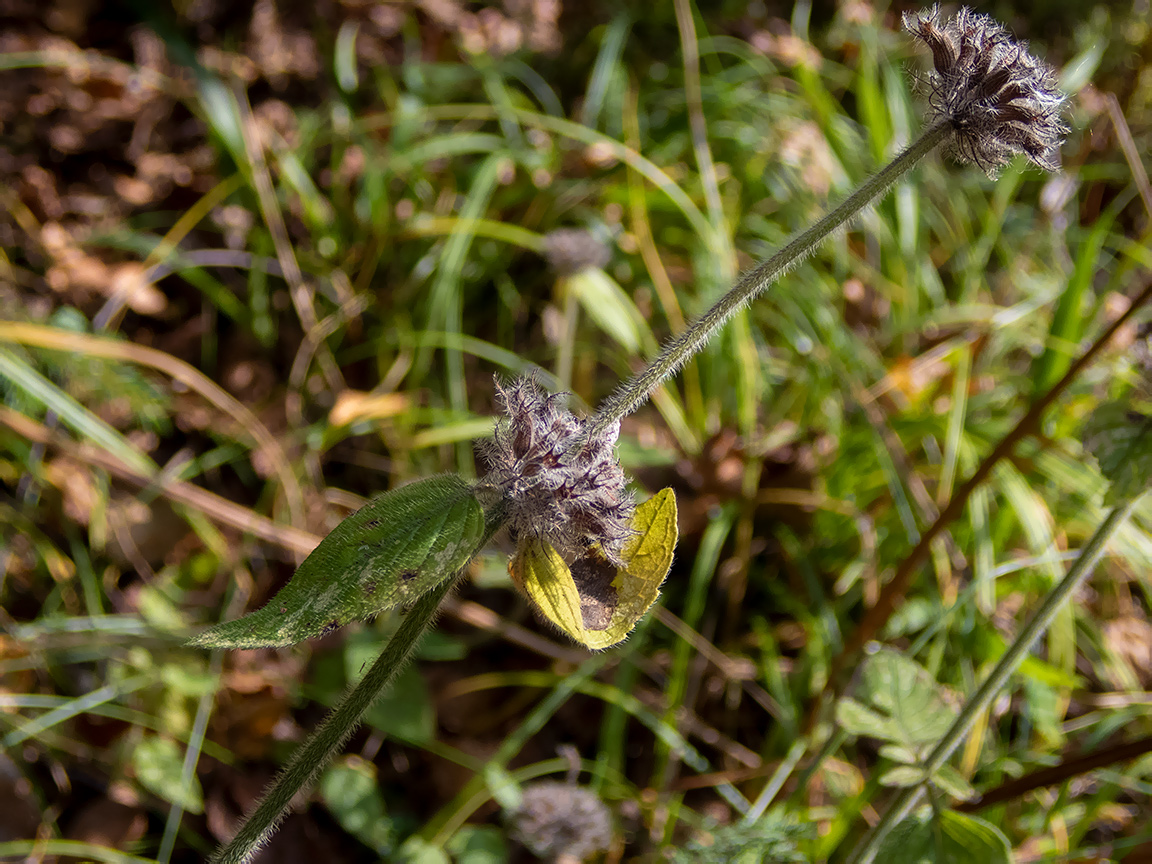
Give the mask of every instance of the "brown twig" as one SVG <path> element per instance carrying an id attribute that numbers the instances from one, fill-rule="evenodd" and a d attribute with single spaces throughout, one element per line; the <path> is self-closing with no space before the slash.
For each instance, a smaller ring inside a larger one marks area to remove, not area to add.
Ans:
<path id="1" fill-rule="evenodd" d="M 1137 310 L 1152 298 L 1152 280 L 1121 314 L 1051 389 L 1035 402 L 1017 424 L 996 446 L 967 481 L 952 496 L 948 503 L 900 565 L 892 578 L 883 588 L 875 605 L 867 611 L 863 619 L 832 663 L 827 685 L 810 710 L 807 725 L 810 729 L 819 718 L 823 707 L 840 689 L 844 672 L 860 649 L 877 635 L 901 603 L 916 573 L 928 555 L 933 542 L 947 526 L 961 515 L 972 494 L 987 478 L 1000 460 L 1010 455 L 1019 442 L 1036 432 L 1042 415 L 1097 356 L 1121 327 L 1130 320 Z"/>
<path id="2" fill-rule="evenodd" d="M 1152 751 L 1152 735 L 1135 740 L 1111 746 L 1098 751 L 1066 758 L 1056 765 L 1043 768 L 1010 780 L 969 801 L 959 803 L 953 808 L 960 812 L 975 812 L 984 808 L 1016 799 L 1034 790 L 1062 783 L 1076 776 L 1116 763 L 1136 758 Z"/>
<path id="3" fill-rule="evenodd" d="M 144 489 L 153 489 L 169 501 L 195 509 L 219 524 L 230 526 L 302 557 L 310 552 L 322 537 L 295 527 L 277 522 L 191 483 L 175 479 L 151 477 L 127 465 L 108 451 L 91 444 L 80 444 L 15 410 L 0 405 L 0 422 L 27 440 L 59 450 L 83 463 L 102 469 L 121 480 Z"/>

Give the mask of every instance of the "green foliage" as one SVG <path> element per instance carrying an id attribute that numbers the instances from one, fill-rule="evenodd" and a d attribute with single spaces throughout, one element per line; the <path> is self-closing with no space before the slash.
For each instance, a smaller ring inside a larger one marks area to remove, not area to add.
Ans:
<path id="1" fill-rule="evenodd" d="M 885 648 L 868 657 L 862 666 L 859 692 L 866 704 L 850 699 L 840 700 L 837 721 L 850 733 L 880 738 L 913 749 L 919 748 L 936 740 L 954 720 L 955 712 L 946 705 L 941 697 L 937 683 L 925 669 L 897 651 Z"/>
<path id="2" fill-rule="evenodd" d="M 416 667 L 407 667 L 398 674 L 392 686 L 365 714 L 364 722 L 386 734 L 394 735 L 405 741 L 418 743 L 435 741 L 436 724 L 435 709 L 425 680 Z M 350 680 L 354 682 L 360 677 L 352 672 L 362 670 L 369 657 L 365 657 L 356 667 L 351 666 L 356 652 L 350 652 L 345 656 L 349 666 Z"/>
<path id="3" fill-rule="evenodd" d="M 318 784 L 318 791 L 325 804 L 343 828 L 379 855 L 385 856 L 391 853 L 395 840 L 395 832 L 379 790 L 375 765 L 355 757 L 349 756 L 330 766 L 322 775 Z"/>
<path id="4" fill-rule="evenodd" d="M 1088 421 L 1085 433 L 1086 447 L 1095 458 L 1103 475 L 1111 483 L 1106 497 L 1110 504 L 1135 497 L 1152 486 L 1152 416 L 1133 411 L 1131 402 L 1126 399 L 1106 402 L 1097 407 Z"/>
<path id="5" fill-rule="evenodd" d="M 192 774 L 187 785 L 182 781 L 184 754 L 174 741 L 165 737 L 149 735 L 142 738 L 135 746 L 132 753 L 132 764 L 137 780 L 145 789 L 166 801 L 177 804 L 189 813 L 202 813 L 204 809 L 203 794 L 198 779 Z"/>
<path id="6" fill-rule="evenodd" d="M 866 658 L 860 673 L 859 695 L 863 702 L 847 697 L 839 700 L 836 709 L 836 720 L 846 732 L 887 742 L 881 749 L 881 754 L 901 764 L 885 772 L 880 779 L 884 785 L 900 787 L 917 785 L 928 779 L 917 765 L 955 720 L 956 712 L 944 702 L 938 684 L 925 669 L 896 650 L 885 648 Z M 970 786 L 954 768 L 944 764 L 931 779 L 952 796 L 965 799 L 975 794 Z"/>
<path id="7" fill-rule="evenodd" d="M 896 826 L 881 846 L 877 860 L 886 864 L 1011 864 L 1013 859 L 1010 845 L 1001 831 L 986 821 L 972 816 L 951 811 L 937 813 L 930 808 L 924 808 L 921 812 L 904 820 Z"/>
<path id="8" fill-rule="evenodd" d="M 503 864 L 509 860 L 509 853 L 504 835 L 500 829 L 490 826 L 465 826 L 455 834 L 446 847 L 456 864 Z"/>
<path id="9" fill-rule="evenodd" d="M 274 579 L 325 510 L 440 471 L 470 475 L 474 439 L 491 431 L 491 374 L 532 370 L 580 408 L 594 405 L 730 284 L 729 277 L 772 251 L 912 138 L 924 110 L 905 73 L 925 59 L 867 3 L 797 4 L 788 23 L 762 4 L 626 4 L 609 12 L 565 1 L 561 52 L 468 50 L 463 41 L 504 32 L 459 2 L 460 30 L 406 2 L 367 14 L 348 4 L 320 23 L 311 7 L 276 4 L 277 24 L 258 28 L 229 11 L 227 34 L 173 6 L 180 30 L 204 35 L 203 73 L 191 91 L 172 43 L 122 42 L 97 27 L 0 60 L 6 134 L 20 145 L 0 169 L 13 194 L 0 197 L 0 324 L 31 320 L 67 339 L 99 330 L 129 349 L 147 345 L 193 367 L 254 411 L 277 448 L 258 444 L 218 403 L 154 367 L 21 343 L 0 332 L 0 666 L 5 768 L 36 794 L 28 837 L 63 837 L 99 790 L 70 795 L 50 781 L 45 765 L 138 783 L 149 830 L 138 854 L 174 864 L 204 857 L 195 819 L 164 821 L 167 803 L 194 804 L 173 782 L 188 761 L 210 802 L 228 775 L 212 768 L 276 728 L 309 728 L 387 637 L 388 620 L 289 651 L 192 653 L 179 644 L 191 621 L 222 620 L 238 590 Z M 373 848 L 371 818 L 392 831 L 390 860 L 502 862 L 508 851 L 487 819 L 492 796 L 572 767 L 554 748 L 573 744 L 581 767 L 628 822 L 625 854 L 666 855 L 716 810 L 733 824 L 677 853 L 701 861 L 716 842 L 789 860 L 845 860 L 868 812 L 923 783 L 922 756 L 952 712 L 944 693 L 969 693 L 1098 522 L 1105 488 L 1114 499 L 1149 477 L 1136 400 L 1102 400 L 1133 372 L 1129 349 L 1104 351 L 967 503 L 878 639 L 912 647 L 868 676 L 837 711 L 842 730 L 826 742 L 803 732 L 833 657 L 888 574 L 1034 398 L 1093 340 L 1152 265 L 1138 185 L 1117 143 L 1128 135 L 1147 154 L 1146 14 L 1080 3 L 1075 18 L 1013 17 L 1071 87 L 1118 94 L 1129 130 L 1092 95 L 1069 102 L 1073 133 L 1065 174 L 1049 180 L 1013 164 L 995 181 L 934 158 L 758 301 L 624 426 L 620 451 L 644 491 L 675 485 L 682 533 L 658 612 L 593 667 L 512 593 L 504 545 L 486 557 L 484 584 L 468 584 L 444 616 L 446 640 L 404 671 L 350 746 L 379 743 L 376 794 L 366 788 L 360 822 L 322 820 L 321 840 L 342 829 Z M 1141 730 L 1147 635 L 1152 514 L 1147 500 L 1112 540 L 1091 587 L 1059 617 L 1051 644 L 1021 667 L 1023 689 L 980 721 L 978 742 L 954 758 L 981 792 Z M 1075 855 L 1100 842 L 1136 845 L 1149 802 L 1141 760 L 1112 767 L 980 814 L 1033 856 Z M 193 182 L 137 207 L 110 194 L 131 174 L 122 119 L 83 138 L 84 152 L 61 152 L 46 133 L 88 128 L 120 90 L 149 102 L 133 140 L 164 160 L 187 160 Z M 156 317 L 127 309 L 100 284 L 67 284 L 68 262 L 43 245 L 58 223 L 87 259 L 147 266 L 168 307 Z M 540 253 L 549 234 L 576 226 L 604 239 L 609 259 L 584 280 L 559 277 Z M 375 614 L 333 541 L 298 603 L 305 616 L 334 569 L 358 618 Z M 315 47 L 314 72 L 261 71 L 260 35 Z M 0 853 L 143 861 L 90 844 L 25 841 Z M 899 830 L 931 861 L 925 830 L 964 837 L 961 815 L 920 816 Z M 433 770 L 461 776 L 461 797 L 436 801 L 426 781 Z M 334 407 L 352 397 L 391 407 L 342 424 Z M 968 789 L 948 765 L 928 781 L 958 798 Z M 143 490 L 109 467 L 108 454 L 155 480 Z M 974 834 L 965 842 L 995 862 L 1003 849 Z M 277 600 L 257 614 L 278 641 Z M 250 619 L 240 619 L 228 644 L 248 644 Z M 740 814 L 755 804 L 766 815 L 743 828 Z M 320 634 L 336 619 L 320 615 L 303 630 Z M 266 146 L 259 166 L 246 132 Z M 279 740 L 264 762 L 293 751 Z M 790 820 L 819 832 L 775 830 Z"/>
<path id="10" fill-rule="evenodd" d="M 374 702 L 364 716 L 364 722 L 380 732 L 414 744 L 434 741 L 436 725 L 435 708 L 424 679 L 416 667 L 409 666 L 399 672 L 391 687 Z M 388 637 L 373 628 L 352 629 L 341 647 L 318 658 L 313 669 L 313 698 L 328 705 L 335 705 L 348 687 L 358 683 Z"/>
<path id="11" fill-rule="evenodd" d="M 400 864 L 451 864 L 452 860 L 448 854 L 441 848 L 429 843 L 418 836 L 414 836 L 407 839 L 401 846 L 395 859 Z"/>
<path id="12" fill-rule="evenodd" d="M 346 518 L 322 541 L 297 570 L 291 581 L 266 606 L 240 619 L 213 627 L 193 638 L 190 643 L 210 647 L 248 648 L 287 645 L 327 633 L 351 621 L 368 619 L 380 612 L 411 602 L 444 580 L 451 579 L 476 552 L 484 532 L 484 511 L 470 486 L 456 475 L 438 475 L 385 493 Z"/>
<path id="13" fill-rule="evenodd" d="M 676 851 L 673 860 L 679 864 L 775 864 L 800 864 L 808 860 L 801 852 L 802 843 L 811 836 L 809 829 L 780 814 L 771 813 L 754 822 L 721 827 L 708 831 L 704 837 L 695 839 Z"/>

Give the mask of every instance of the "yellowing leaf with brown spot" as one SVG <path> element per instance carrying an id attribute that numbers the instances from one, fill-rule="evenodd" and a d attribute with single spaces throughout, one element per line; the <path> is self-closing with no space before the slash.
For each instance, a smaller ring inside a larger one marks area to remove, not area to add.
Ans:
<path id="1" fill-rule="evenodd" d="M 636 509 L 632 527 L 639 533 L 628 541 L 621 553 L 625 568 L 615 569 L 595 547 L 569 566 L 551 546 L 538 538 L 523 539 L 509 568 L 513 579 L 546 618 L 575 641 L 594 649 L 608 648 L 623 641 L 659 596 L 659 589 L 670 567 L 678 536 L 676 504 L 673 490 L 665 489 Z"/>
<path id="2" fill-rule="evenodd" d="M 510 567 L 513 578 L 544 617 L 576 641 L 582 642 L 583 625 L 580 608 L 580 597 L 568 566 L 552 546 L 535 536 L 521 541 L 515 558 Z"/>
<path id="3" fill-rule="evenodd" d="M 607 648 L 624 640 L 659 596 L 661 586 L 670 568 L 678 536 L 677 510 L 674 492 L 667 487 L 636 508 L 632 527 L 639 533 L 626 544 L 621 554 L 626 567 L 618 572 L 612 584 L 616 591 L 616 607 L 608 627 L 600 631 L 585 630 L 584 644 L 593 649 Z"/>

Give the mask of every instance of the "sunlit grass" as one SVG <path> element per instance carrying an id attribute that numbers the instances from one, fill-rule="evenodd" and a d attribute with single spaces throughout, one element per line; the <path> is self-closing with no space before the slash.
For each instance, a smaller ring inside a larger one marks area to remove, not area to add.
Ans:
<path id="1" fill-rule="evenodd" d="M 419 17 L 406 24 L 408 62 L 349 72 L 291 105 L 289 129 L 261 115 L 261 93 L 212 72 L 187 89 L 164 79 L 215 147 L 214 180 L 178 209 L 137 213 L 74 239 L 83 256 L 138 263 L 141 280 L 82 303 L 46 288 L 45 220 L 15 194 L 0 195 L 11 240 L 0 263 L 0 473 L 4 486 L 0 737 L 37 807 L 41 833 L 0 847 L 0 854 L 74 854 L 109 861 L 196 860 L 219 840 L 201 808 L 219 805 L 224 762 L 243 774 L 284 761 L 289 739 L 260 724 L 311 725 L 304 699 L 329 704 L 393 619 L 308 649 L 268 657 L 279 679 L 248 658 L 203 656 L 179 645 L 193 630 L 262 603 L 337 519 L 373 493 L 440 470 L 477 474 L 473 442 L 491 433 L 492 375 L 529 372 L 591 407 L 728 287 L 731 280 L 898 151 L 919 126 L 909 41 L 880 21 L 837 18 L 807 41 L 764 51 L 680 2 L 663 19 L 667 50 L 653 51 L 624 16 L 577 36 L 559 59 L 422 53 Z M 464 855 L 468 842 L 508 852 L 502 821 L 524 783 L 570 770 L 621 813 L 620 856 L 681 847 L 713 823 L 753 815 L 814 827 L 795 842 L 807 859 L 843 858 L 894 791 L 878 779 L 896 763 L 869 742 L 806 723 L 839 654 L 888 578 L 983 458 L 1149 279 L 1140 190 L 1119 150 L 1067 149 L 1068 172 L 1051 180 L 1013 164 L 997 180 L 935 160 L 757 302 L 625 427 L 621 450 L 641 489 L 676 486 L 685 520 L 662 608 L 620 650 L 587 657 L 535 622 L 512 591 L 501 555 L 486 556 L 417 666 L 443 693 L 412 682 L 404 704 L 425 726 L 368 729 L 349 749 L 388 834 L 358 828 L 347 799 L 315 795 L 373 855 Z M 1105 516 L 1103 477 L 1084 451 L 1080 428 L 1116 381 L 1137 377 L 1120 341 L 1070 386 L 1033 437 L 1002 462 L 943 533 L 880 637 L 922 664 L 947 699 L 959 703 L 1002 654 L 1022 620 Z M 1149 730 L 1142 695 L 1152 671 L 1133 646 L 1149 639 L 1152 504 L 1146 499 L 1113 540 L 1090 591 L 1067 607 L 951 765 L 979 790 Z M 1140 762 L 1117 762 L 1088 794 L 1067 779 L 978 813 L 1031 855 L 1067 855 L 1103 842 L 1135 842 L 1150 791 Z M 69 815 L 82 805 L 35 763 L 69 766 L 83 757 L 151 818 L 144 835 L 119 854 L 66 839 Z M 585 285 L 553 273 L 542 256 L 549 231 L 582 226 L 610 247 L 610 259 Z M 20 53 L 0 64 L 3 76 L 94 60 Z M 408 793 L 440 759 L 458 765 L 452 794 Z M 1066 57 L 1066 81 L 1083 87 L 1104 55 L 1088 47 Z M 123 724 L 111 743 L 79 738 L 77 718 L 90 715 Z M 149 287 L 164 294 L 165 314 L 135 312 L 134 298 Z M 1073 102 L 1075 125 L 1101 124 L 1089 98 Z M 155 743 L 173 758 L 148 775 L 140 765 Z M 222 205 L 248 227 L 230 235 Z"/>

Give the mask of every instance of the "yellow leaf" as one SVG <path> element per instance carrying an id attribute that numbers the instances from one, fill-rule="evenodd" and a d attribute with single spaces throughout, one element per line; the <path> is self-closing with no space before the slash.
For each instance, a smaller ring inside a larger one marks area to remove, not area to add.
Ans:
<path id="1" fill-rule="evenodd" d="M 595 548 L 569 565 L 550 545 L 535 537 L 523 539 L 509 568 L 513 579 L 545 617 L 574 640 L 592 649 L 603 649 L 622 642 L 659 596 L 659 589 L 670 567 L 678 535 L 676 502 L 672 489 L 665 489 L 637 507 L 632 526 L 638 533 L 625 546 L 621 554 L 625 567 L 618 570 Z"/>
<path id="2" fill-rule="evenodd" d="M 626 544 L 621 554 L 626 567 L 618 571 L 612 585 L 616 593 L 614 609 L 607 627 L 600 630 L 585 629 L 583 643 L 593 649 L 607 648 L 624 640 L 659 596 L 660 587 L 670 568 L 678 536 L 677 511 L 674 492 L 667 487 L 636 508 L 632 527 L 639 533 Z"/>
<path id="3" fill-rule="evenodd" d="M 584 630 L 580 608 L 580 598 L 568 566 L 554 548 L 537 537 L 529 537 L 520 542 L 517 553 L 509 568 L 513 579 L 546 618 L 576 641 L 584 642 L 583 635 Z"/>
<path id="4" fill-rule="evenodd" d="M 410 401 L 407 395 L 402 393 L 388 393 L 376 394 L 348 389 L 339 394 L 330 412 L 329 421 L 332 426 L 343 426 L 364 421 L 386 419 L 408 410 Z"/>

